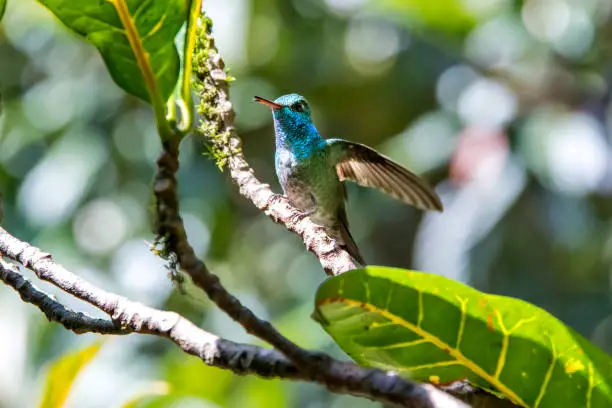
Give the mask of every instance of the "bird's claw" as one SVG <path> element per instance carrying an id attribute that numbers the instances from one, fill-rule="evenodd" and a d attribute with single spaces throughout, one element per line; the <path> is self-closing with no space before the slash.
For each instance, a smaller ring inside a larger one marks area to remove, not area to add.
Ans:
<path id="1" fill-rule="evenodd" d="M 305 211 L 301 211 L 299 212 L 295 215 L 293 217 L 296 223 L 312 215 L 316 212 L 316 209 L 312 209 L 312 210 Z"/>

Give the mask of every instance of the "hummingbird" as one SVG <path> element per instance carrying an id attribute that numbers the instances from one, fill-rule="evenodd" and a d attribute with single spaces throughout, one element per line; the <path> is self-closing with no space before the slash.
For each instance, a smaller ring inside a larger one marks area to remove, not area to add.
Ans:
<path id="1" fill-rule="evenodd" d="M 310 106 L 304 97 L 295 93 L 281 96 L 272 101 L 255 95 L 254 101 L 266 105 L 272 109 L 275 132 L 275 170 L 284 193 L 298 210 L 310 217 L 314 223 L 323 226 L 334 239 L 357 261 L 362 265 L 366 264 L 350 232 L 345 207 L 347 197 L 346 188 L 343 182 L 349 180 L 363 186 L 376 188 L 405 203 L 420 209 L 442 211 L 443 207 L 438 195 L 427 183 L 409 170 L 373 149 L 365 145 L 337 138 L 325 139 L 318 132 L 312 120 Z"/>

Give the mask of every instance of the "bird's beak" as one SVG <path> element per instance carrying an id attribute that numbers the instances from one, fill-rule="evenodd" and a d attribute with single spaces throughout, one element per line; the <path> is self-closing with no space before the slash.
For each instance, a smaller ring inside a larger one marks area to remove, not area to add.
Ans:
<path id="1" fill-rule="evenodd" d="M 282 108 L 282 105 L 276 103 L 258 96 L 254 96 L 254 101 L 268 106 L 274 110 Z"/>

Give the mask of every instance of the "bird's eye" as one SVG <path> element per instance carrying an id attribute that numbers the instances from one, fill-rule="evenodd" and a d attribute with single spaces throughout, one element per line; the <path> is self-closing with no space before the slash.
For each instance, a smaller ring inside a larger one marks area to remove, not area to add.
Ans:
<path id="1" fill-rule="evenodd" d="M 306 108 L 306 106 L 304 102 L 300 101 L 293 104 L 291 107 L 292 110 L 298 112 L 304 112 Z"/>

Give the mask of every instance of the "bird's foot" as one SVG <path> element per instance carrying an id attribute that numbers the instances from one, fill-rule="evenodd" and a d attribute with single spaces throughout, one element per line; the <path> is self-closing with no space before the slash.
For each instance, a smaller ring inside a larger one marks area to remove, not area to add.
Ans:
<path id="1" fill-rule="evenodd" d="M 315 213 L 316 213 L 316 209 L 312 209 L 312 210 L 305 211 L 301 211 L 294 215 L 292 218 L 294 221 L 296 223 L 308 217 L 309 217 Z"/>
<path id="2" fill-rule="evenodd" d="M 271 207 L 279 202 L 284 198 L 286 198 L 287 197 L 280 194 L 276 194 L 276 193 L 268 197 L 263 207 L 263 211 L 268 211 L 270 207 Z"/>

